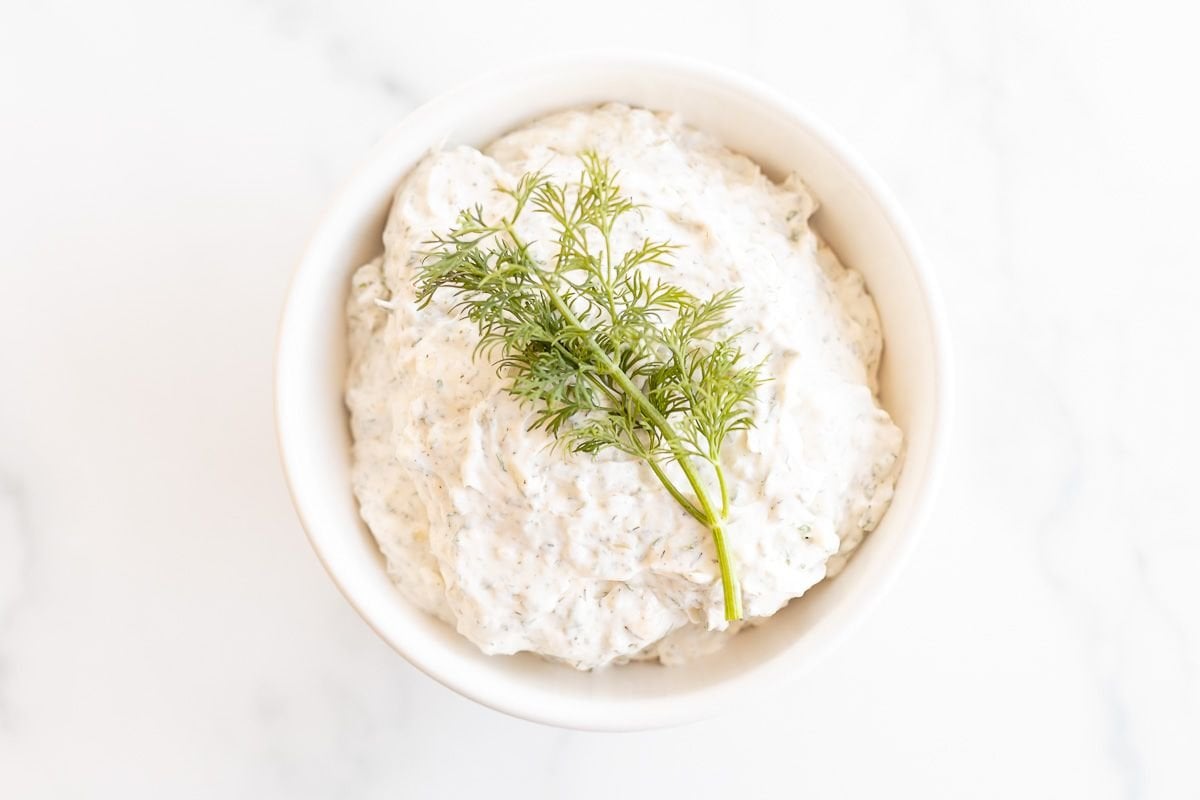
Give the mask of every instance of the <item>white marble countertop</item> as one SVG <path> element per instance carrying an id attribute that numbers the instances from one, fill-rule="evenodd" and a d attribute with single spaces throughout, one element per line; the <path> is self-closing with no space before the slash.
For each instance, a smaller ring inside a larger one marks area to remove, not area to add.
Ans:
<path id="1" fill-rule="evenodd" d="M 218 2 L 200 4 L 8 2 L 0 13 L 0 797 L 443 797 L 552 798 L 671 797 L 1167 798 L 1200 797 L 1200 532 L 1194 516 L 1200 382 L 1200 184 L 1197 23 L 1165 3 L 957 2 L 797 3 L 784 12 L 764 2 L 607 3 L 584 12 L 561 3 Z M 891 183 L 937 262 L 956 339 L 959 415 L 948 479 L 927 537 L 899 585 L 859 634 L 818 668 L 816 685 L 715 721 L 653 734 L 604 735 L 557 731 L 503 717 L 452 694 L 409 667 L 364 626 L 321 571 L 291 510 L 276 458 L 269 387 L 274 329 L 287 277 L 324 202 L 373 141 L 414 104 L 512 51 L 555 49 L 558 43 L 647 47 L 700 56 L 744 70 L 791 94 L 840 130 Z"/>

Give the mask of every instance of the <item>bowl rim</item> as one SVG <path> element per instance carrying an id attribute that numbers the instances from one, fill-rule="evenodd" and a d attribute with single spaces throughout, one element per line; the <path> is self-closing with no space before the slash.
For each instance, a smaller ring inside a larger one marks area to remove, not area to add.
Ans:
<path id="1" fill-rule="evenodd" d="M 788 115 L 847 168 L 851 176 L 876 203 L 908 259 L 918 290 L 926 305 L 934 372 L 934 403 L 924 480 L 915 485 L 906 536 L 897 549 L 891 567 L 859 597 L 839 628 L 811 644 L 805 668 L 811 668 L 852 634 L 876 607 L 897 580 L 924 533 L 942 477 L 953 414 L 952 359 L 944 303 L 927 258 L 908 219 L 887 186 L 840 135 L 782 92 L 738 71 L 698 59 L 635 50 L 607 49 L 566 52 L 521 60 L 455 85 L 403 115 L 366 153 L 321 212 L 289 282 L 278 325 L 273 360 L 273 412 L 278 448 L 289 496 L 309 542 L 331 580 L 367 625 L 419 671 L 459 694 L 492 709 L 517 718 L 557 727 L 597 731 L 626 731 L 670 727 L 710 717 L 780 686 L 779 674 L 763 680 L 770 664 L 755 665 L 727 682 L 698 689 L 682 704 L 675 698 L 641 698 L 625 700 L 606 710 L 593 704 L 591 714 L 582 719 L 576 706 L 568 702 L 535 708 L 488 691 L 458 675 L 448 675 L 436 663 L 436 655 L 406 645 L 384 629 L 346 577 L 335 567 L 311 518 L 307 500 L 297 489 L 297 473 L 302 469 L 281 410 L 289 377 L 284 367 L 291 330 L 304 322 L 296 319 L 295 290 L 304 273 L 327 267 L 318 247 L 328 227 L 341 224 L 342 206 L 372 183 L 376 164 L 397 138 L 487 85 L 525 78 L 530 73 L 564 67 L 633 66 L 658 74 L 672 73 L 736 91 Z"/>

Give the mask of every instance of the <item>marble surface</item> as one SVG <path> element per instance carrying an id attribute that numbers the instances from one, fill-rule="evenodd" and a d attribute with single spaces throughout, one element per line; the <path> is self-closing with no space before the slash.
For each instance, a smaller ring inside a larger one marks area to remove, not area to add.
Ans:
<path id="1" fill-rule="evenodd" d="M 0 797 L 88 797 L 675 797 L 1172 798 L 1200 797 L 1200 542 L 1194 513 L 1200 359 L 1200 235 L 1196 20 L 1181 3 L 966 2 L 736 3 L 412 3 L 364 2 L 13 3 L 0 8 Z M 660 733 L 601 735 L 554 730 L 503 717 L 449 693 L 408 666 L 364 626 L 322 573 L 291 510 L 276 458 L 269 403 L 273 334 L 287 277 L 326 199 L 375 139 L 417 102 L 511 53 L 583 44 L 654 48 L 707 58 L 746 71 L 788 92 L 838 128 L 896 189 L 939 268 L 957 348 L 959 415 L 948 478 L 925 541 L 885 606 L 803 686 L 715 721 Z"/>

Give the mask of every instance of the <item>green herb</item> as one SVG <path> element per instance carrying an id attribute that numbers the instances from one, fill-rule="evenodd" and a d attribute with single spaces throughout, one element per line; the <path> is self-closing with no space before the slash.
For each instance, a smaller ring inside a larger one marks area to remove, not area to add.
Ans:
<path id="1" fill-rule="evenodd" d="M 516 203 L 509 215 L 489 224 L 481 206 L 462 211 L 453 230 L 435 237 L 420 263 L 415 280 L 419 306 L 425 308 L 441 288 L 454 292 L 457 312 L 478 325 L 480 338 L 475 355 L 493 358 L 512 395 L 536 407 L 531 428 L 543 428 L 574 452 L 595 454 L 610 447 L 644 460 L 675 501 L 713 533 L 720 568 L 726 620 L 741 619 L 741 594 L 725 540 L 724 520 L 729 516 L 728 488 L 720 461 L 722 444 L 730 433 L 753 427 L 753 400 L 761 365 L 746 366 L 734 336 L 725 333 L 728 314 L 738 298 L 737 290 L 719 292 L 704 301 L 677 286 L 645 275 L 639 267 L 652 264 L 669 267 L 673 245 L 647 239 L 637 248 L 618 254 L 611 250 L 617 221 L 637 208 L 619 189 L 609 162 L 593 153 L 584 153 L 582 176 L 577 184 L 556 184 L 538 172 L 525 175 L 514 188 L 498 188 Z M 518 219 L 528 211 L 551 219 L 557 240 L 545 244 L 546 261 L 514 231 Z M 700 476 L 706 468 L 716 481 L 715 493 Z M 677 464 L 683 482 L 667 474 L 669 464 Z"/>

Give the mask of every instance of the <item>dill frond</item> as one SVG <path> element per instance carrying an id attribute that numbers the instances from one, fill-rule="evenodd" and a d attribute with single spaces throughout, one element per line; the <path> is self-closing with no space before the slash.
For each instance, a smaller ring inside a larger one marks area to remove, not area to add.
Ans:
<path id="1" fill-rule="evenodd" d="M 729 434 L 754 427 L 753 405 L 762 364 L 746 364 L 735 334 L 726 331 L 729 313 L 739 298 L 736 288 L 701 299 L 673 284 L 645 275 L 641 268 L 650 265 L 670 266 L 674 245 L 649 239 L 619 255 L 611 250 L 615 224 L 638 207 L 620 192 L 610 163 L 593 152 L 581 154 L 582 172 L 578 183 L 557 184 L 537 171 L 523 176 L 514 187 L 500 188 L 514 203 L 511 213 L 490 224 L 481 206 L 463 210 L 451 231 L 436 235 L 418 265 L 415 282 L 418 305 L 424 309 L 438 291 L 452 294 L 455 311 L 478 326 L 479 340 L 474 356 L 490 359 L 512 395 L 533 407 L 532 427 L 544 429 L 570 451 L 593 454 L 611 448 L 646 461 L 670 495 L 713 534 L 721 575 L 726 620 L 742 618 L 740 587 L 726 547 L 724 523 L 729 513 L 729 498 L 721 461 L 721 448 Z M 539 261 L 514 229 L 524 213 L 547 215 L 556 233 L 552 259 Z M 715 499 L 700 475 L 709 469 L 720 490 Z M 676 463 L 687 484 L 679 485 L 664 469 Z"/>

